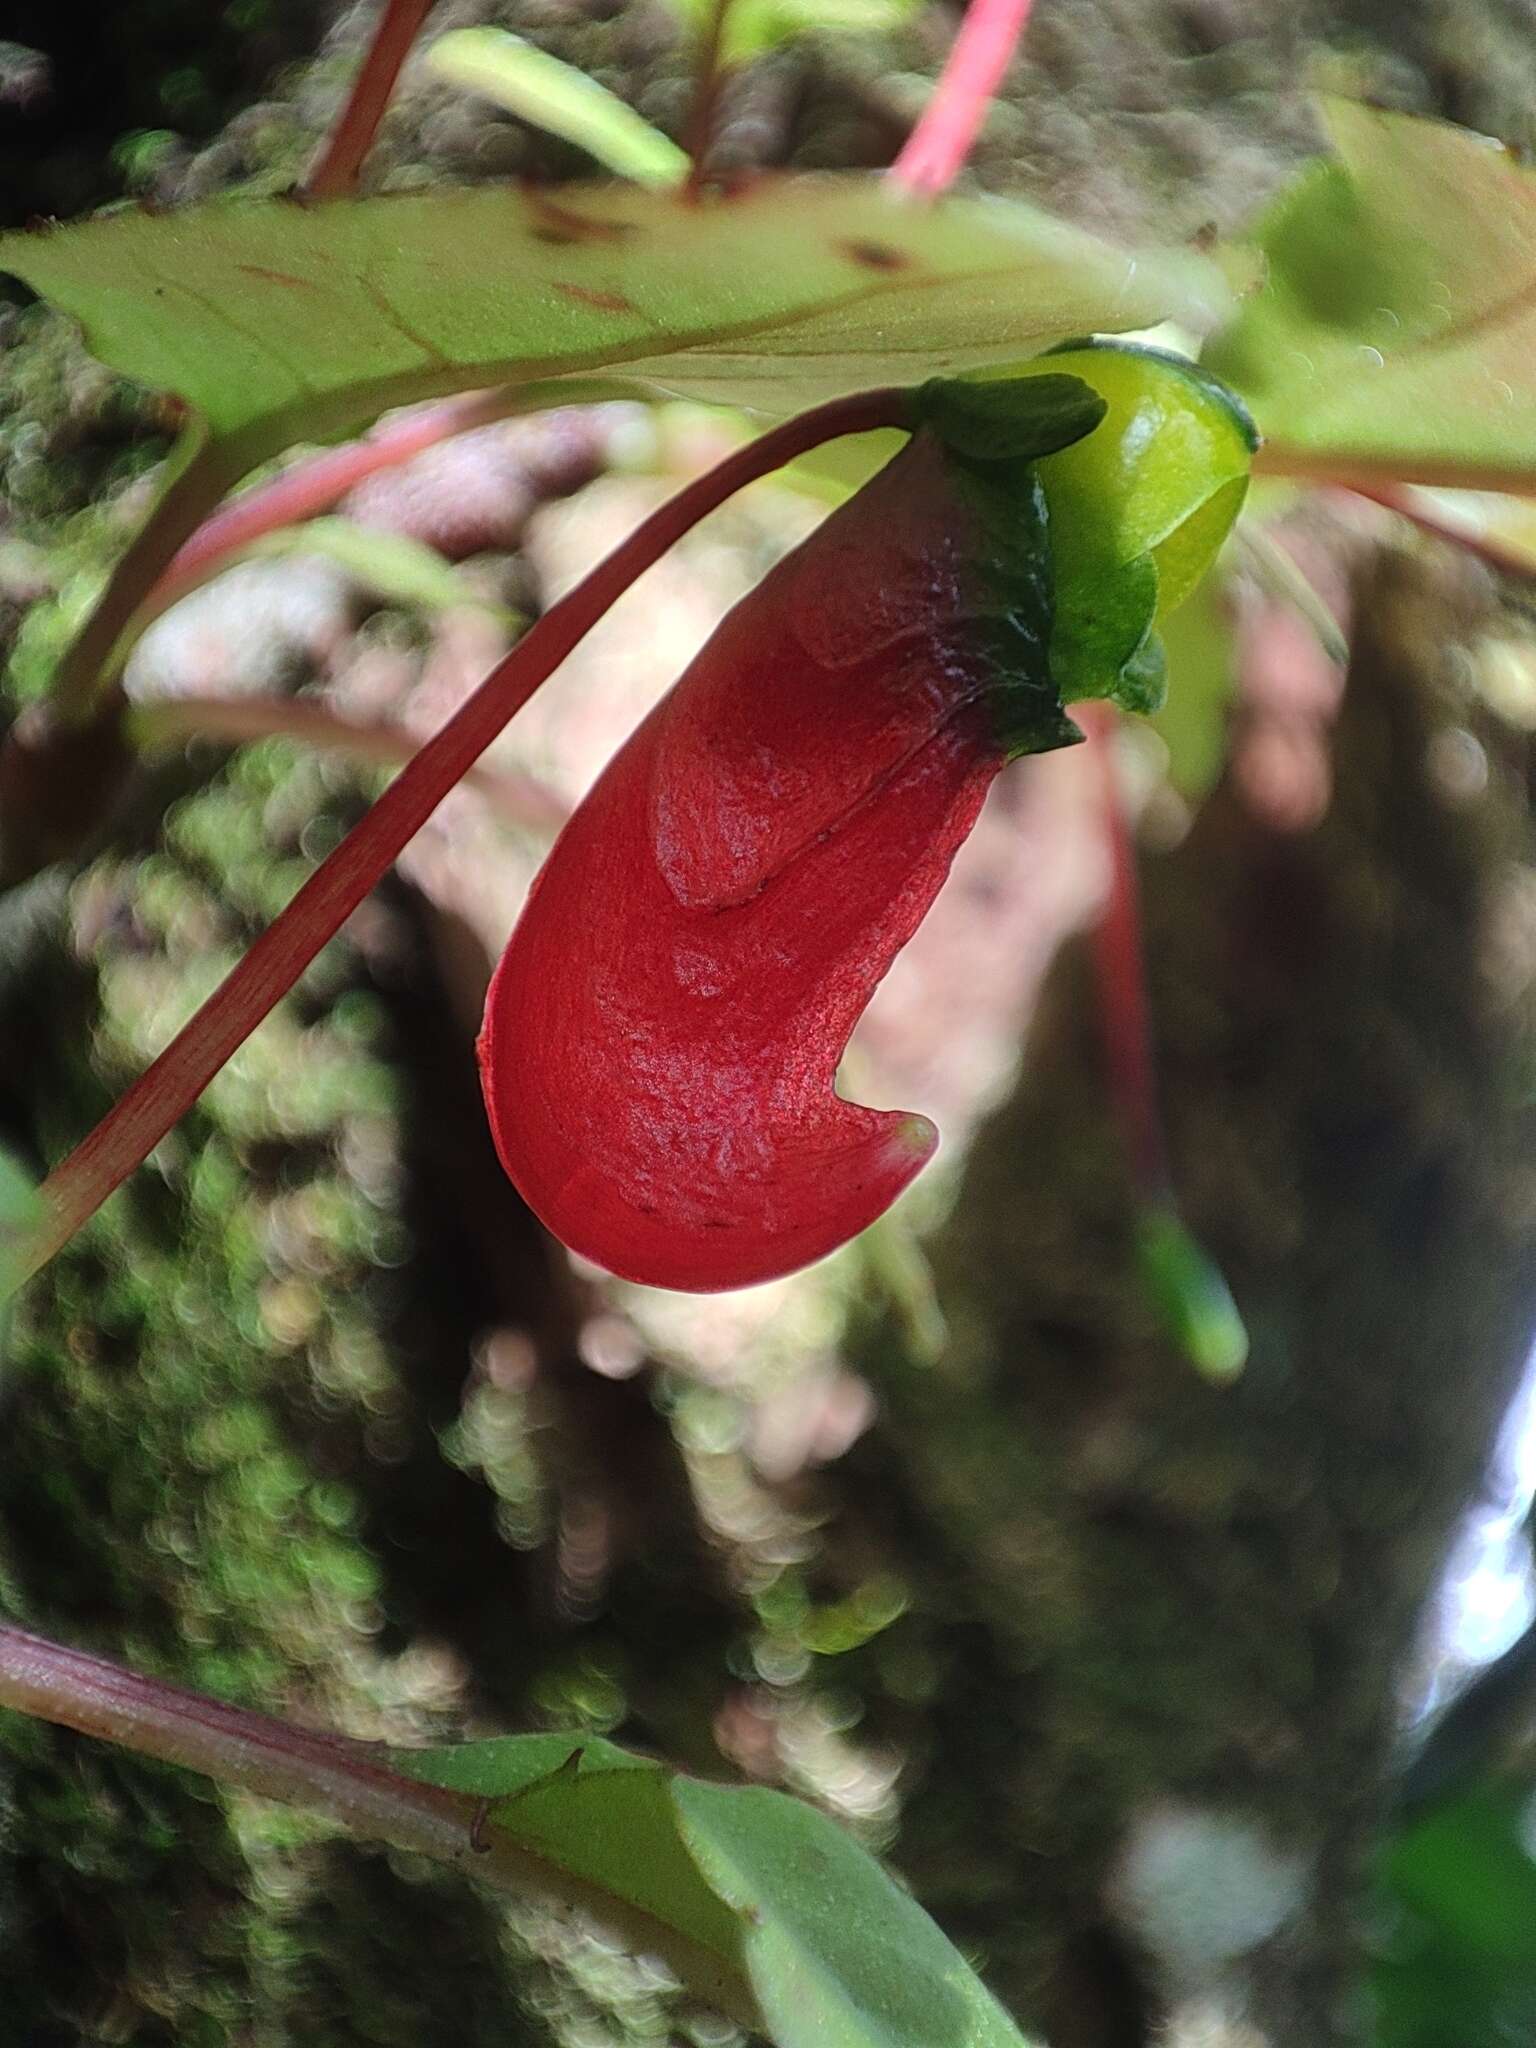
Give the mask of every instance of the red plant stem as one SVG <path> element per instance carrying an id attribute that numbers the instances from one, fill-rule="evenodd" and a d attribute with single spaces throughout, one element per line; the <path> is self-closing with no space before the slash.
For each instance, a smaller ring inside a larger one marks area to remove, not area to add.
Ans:
<path id="1" fill-rule="evenodd" d="M 504 386 L 457 396 L 439 404 L 417 408 L 365 438 L 307 457 L 232 500 L 204 521 L 174 555 L 139 607 L 133 623 L 141 628 L 206 579 L 221 560 L 261 536 L 328 510 L 366 477 L 406 461 L 445 440 L 508 416 L 524 404 L 517 386 Z"/>
<path id="2" fill-rule="evenodd" d="M 693 1989 L 750 2027 L 762 2025 L 748 1988 L 727 1960 L 652 1917 L 523 1848 L 494 1825 L 484 1827 L 486 1801 L 425 1784 L 392 1769 L 374 1747 L 242 1709 L 9 1626 L 0 1626 L 0 1706 L 193 1770 L 252 1793 L 324 1815 L 365 1836 L 387 1841 L 519 1891 L 592 1912 L 630 1938 L 636 1947 L 661 1954 Z"/>
<path id="3" fill-rule="evenodd" d="M 373 143 L 401 69 L 432 4 L 432 0 L 385 0 L 385 8 L 342 111 L 303 184 L 303 197 L 314 201 L 344 197 L 355 190 L 360 167 Z"/>
<path id="4" fill-rule="evenodd" d="M 1148 1202 L 1165 1198 L 1171 1183 L 1158 1104 L 1149 1004 L 1146 987 L 1136 864 L 1114 757 L 1115 712 L 1108 704 L 1076 705 L 1072 715 L 1084 732 L 1098 771 L 1101 812 L 1110 864 L 1110 889 L 1093 937 L 1101 1023 L 1111 1093 L 1127 1138 L 1137 1190 Z"/>
<path id="5" fill-rule="evenodd" d="M 99 1124 L 42 1184 L 43 1222 L 8 1263 L 15 1285 L 45 1264 L 153 1150 L 355 910 L 411 838 L 518 710 L 635 579 L 696 523 L 741 488 L 833 437 L 910 424 L 910 392 L 884 387 L 832 401 L 766 432 L 676 494 L 541 619 L 445 724 L 314 873 L 213 994 Z"/>
<path id="6" fill-rule="evenodd" d="M 1032 0 L 970 0 L 934 94 L 887 174 L 890 181 L 915 194 L 935 195 L 948 187 L 964 164 L 1028 20 Z"/>
<path id="7" fill-rule="evenodd" d="M 698 52 L 692 102 L 689 113 L 685 143 L 690 160 L 690 170 L 683 193 L 686 198 L 696 199 L 701 189 L 715 133 L 723 71 L 722 64 L 723 33 L 732 0 L 714 0 Z"/>
<path id="8" fill-rule="evenodd" d="M 1344 487 L 1349 493 L 1396 513 L 1434 537 L 1456 546 L 1500 573 L 1530 581 L 1536 578 L 1536 562 L 1531 556 L 1445 514 L 1421 506 L 1411 495 L 1411 488 L 1355 483 Z"/>

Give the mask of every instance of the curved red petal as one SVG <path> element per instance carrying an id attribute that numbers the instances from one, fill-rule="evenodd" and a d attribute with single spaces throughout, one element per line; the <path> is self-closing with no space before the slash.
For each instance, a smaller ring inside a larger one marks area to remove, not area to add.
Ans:
<path id="1" fill-rule="evenodd" d="M 834 1094 L 835 1069 L 853 1025 L 892 958 L 920 921 L 978 810 L 997 761 L 957 733 L 945 732 L 868 805 L 746 903 L 715 911 L 679 905 L 663 878 L 650 843 L 645 803 L 654 726 L 638 731 L 573 819 L 547 864 L 492 983 L 481 1047 L 492 1126 L 504 1165 L 535 1211 L 564 1242 L 625 1278 L 704 1292 L 769 1279 L 822 1256 L 879 1216 L 931 1155 L 938 1137 L 926 1119 L 859 1108 Z"/>
<path id="2" fill-rule="evenodd" d="M 684 676 L 614 758 L 553 848 L 491 984 L 480 1050 L 490 1120 L 504 1166 L 538 1216 L 568 1245 L 624 1278 L 706 1292 L 771 1279 L 826 1254 L 880 1215 L 932 1154 L 938 1135 L 925 1118 L 852 1105 L 834 1093 L 837 1064 L 872 991 L 931 903 L 1003 757 L 981 695 L 987 670 L 973 622 L 992 607 L 964 583 L 967 516 L 948 487 L 935 448 L 922 436 L 741 603 Z"/>

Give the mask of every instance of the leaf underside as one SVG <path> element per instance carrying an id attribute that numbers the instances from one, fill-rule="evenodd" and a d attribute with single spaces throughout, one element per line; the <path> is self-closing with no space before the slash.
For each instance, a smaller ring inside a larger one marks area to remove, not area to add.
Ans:
<path id="1" fill-rule="evenodd" d="M 669 195 L 610 183 L 562 187 L 553 197 L 507 186 L 449 189 L 306 207 L 291 201 L 226 201 L 158 216 L 125 209 L 72 226 L 0 236 L 0 267 L 79 320 L 92 351 L 121 374 L 183 398 L 248 467 L 300 439 L 326 440 L 353 430 L 388 407 L 468 388 L 548 380 L 612 380 L 614 390 L 687 396 L 783 414 L 841 393 L 1007 359 L 1089 329 L 1121 330 L 1171 316 L 1205 327 L 1225 311 L 1225 286 L 1206 259 L 1186 252 L 1124 253 L 1023 205 L 980 199 L 910 206 L 866 176 L 763 179 L 737 195 L 690 206 Z"/>
<path id="2" fill-rule="evenodd" d="M 1264 284 L 1205 352 L 1204 362 L 1245 396 L 1268 440 L 1342 466 L 1352 457 L 1412 474 L 1416 464 L 1458 464 L 1529 480 L 1536 469 L 1536 176 L 1488 139 L 1446 124 L 1331 100 L 1325 108 L 1337 158 L 1311 166 L 1262 219 L 1256 235 L 1268 267 Z"/>

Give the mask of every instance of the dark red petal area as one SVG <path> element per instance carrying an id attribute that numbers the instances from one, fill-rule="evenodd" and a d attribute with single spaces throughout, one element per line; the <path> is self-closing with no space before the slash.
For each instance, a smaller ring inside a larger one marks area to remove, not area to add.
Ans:
<path id="1" fill-rule="evenodd" d="M 1002 759 L 981 694 L 986 665 L 962 659 L 978 605 L 960 567 L 967 521 L 922 437 L 740 604 L 682 679 L 615 757 L 553 848 L 492 982 L 480 1052 L 492 1128 L 505 1167 L 539 1217 L 568 1245 L 623 1277 L 697 1292 L 772 1279 L 826 1254 L 880 1215 L 932 1154 L 938 1136 L 925 1117 L 860 1108 L 833 1092 L 838 1061 L 873 990 L 930 905 Z"/>
<path id="2" fill-rule="evenodd" d="M 624 1278 L 706 1292 L 769 1279 L 822 1256 L 879 1216 L 931 1155 L 938 1137 L 926 1118 L 856 1107 L 832 1092 L 838 1059 L 871 992 L 928 907 L 977 812 L 997 761 L 958 728 L 947 728 L 871 800 L 746 903 L 717 910 L 680 906 L 661 873 L 649 842 L 647 788 L 655 730 L 665 706 L 631 740 L 567 828 L 543 872 L 491 986 L 481 1047 L 492 1127 L 504 1165 L 535 1211 L 563 1241 Z"/>

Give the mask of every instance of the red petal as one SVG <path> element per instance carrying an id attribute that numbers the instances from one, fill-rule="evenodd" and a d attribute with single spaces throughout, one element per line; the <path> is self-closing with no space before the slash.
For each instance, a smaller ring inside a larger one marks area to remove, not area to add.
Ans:
<path id="1" fill-rule="evenodd" d="M 957 576 L 934 573 L 921 529 L 952 547 L 956 508 L 939 475 L 908 491 L 928 452 L 919 440 L 742 603 L 673 690 L 616 756 L 553 848 L 492 982 L 480 1050 L 491 1124 L 504 1165 L 537 1214 L 566 1244 L 627 1279 L 704 1292 L 773 1278 L 824 1255 L 878 1217 L 932 1154 L 938 1136 L 926 1118 L 851 1105 L 833 1092 L 837 1063 L 870 994 L 934 897 L 1001 761 L 976 684 L 956 650 L 964 632 Z M 858 651 L 835 626 L 881 608 L 895 627 Z M 898 581 L 910 556 L 926 562 L 926 598 L 889 591 L 892 535 Z"/>

